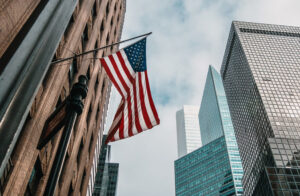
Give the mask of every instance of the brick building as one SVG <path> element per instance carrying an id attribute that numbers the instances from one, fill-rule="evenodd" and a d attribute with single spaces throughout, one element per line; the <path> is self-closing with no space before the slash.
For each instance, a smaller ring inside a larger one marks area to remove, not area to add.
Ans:
<path id="1" fill-rule="evenodd" d="M 37 146 L 45 121 L 54 110 L 69 94 L 71 87 L 77 80 L 79 75 L 85 75 L 89 78 L 88 87 L 88 94 L 84 101 L 84 109 L 81 115 L 77 118 L 64 163 L 61 175 L 56 188 L 56 195 L 86 195 L 94 153 L 100 150 L 95 148 L 102 145 L 96 143 L 101 141 L 111 84 L 97 58 L 107 55 L 117 50 L 118 46 L 113 47 L 57 64 L 50 64 L 54 60 L 69 57 L 82 52 L 110 44 L 120 40 L 126 7 L 126 0 L 79 0 L 70 1 L 48 0 L 30 0 L 26 1 L 18 0 L 5 1 L 0 0 L 0 129 L 0 195 L 43 195 L 61 135 L 61 130 L 41 151 L 37 150 Z"/>

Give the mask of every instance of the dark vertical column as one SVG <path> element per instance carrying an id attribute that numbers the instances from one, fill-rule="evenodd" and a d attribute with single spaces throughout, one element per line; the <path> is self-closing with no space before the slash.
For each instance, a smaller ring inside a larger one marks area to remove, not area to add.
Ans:
<path id="1" fill-rule="evenodd" d="M 59 179 L 67 150 L 72 132 L 77 116 L 81 114 L 83 109 L 84 104 L 83 106 L 82 100 L 86 97 L 88 89 L 87 88 L 87 77 L 83 75 L 79 76 L 79 82 L 75 84 L 74 85 L 71 91 L 69 104 L 68 109 L 67 118 L 66 122 L 58 148 L 51 170 L 49 178 L 46 187 L 44 196 L 45 195 L 50 196 L 54 195 L 58 179 Z"/>

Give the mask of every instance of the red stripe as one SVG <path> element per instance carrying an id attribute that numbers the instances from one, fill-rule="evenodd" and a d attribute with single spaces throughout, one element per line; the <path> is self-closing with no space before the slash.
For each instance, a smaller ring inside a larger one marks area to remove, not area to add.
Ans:
<path id="1" fill-rule="evenodd" d="M 129 137 L 133 136 L 132 127 L 132 117 L 131 102 L 131 96 L 129 91 L 127 100 L 128 106 L 128 133 Z"/>
<path id="2" fill-rule="evenodd" d="M 115 80 L 113 76 L 108 67 L 108 65 L 107 65 L 105 60 L 103 59 L 105 58 L 101 58 L 100 61 L 106 72 L 109 77 L 117 89 L 123 98 L 124 96 L 119 86 Z"/>
<path id="3" fill-rule="evenodd" d="M 160 120 L 157 113 L 152 97 L 150 89 L 149 81 L 148 80 L 147 71 L 143 72 L 145 73 L 146 86 L 148 97 L 152 111 L 155 118 L 157 124 L 161 123 L 160 122 Z"/>
<path id="4" fill-rule="evenodd" d="M 127 68 L 126 64 L 120 51 L 119 51 L 115 54 L 117 54 L 119 61 L 120 62 L 123 69 L 125 73 L 129 80 L 130 80 L 133 84 L 134 80 L 133 76 L 132 76 Z M 128 66 L 130 66 L 129 64 Z"/>
<path id="5" fill-rule="evenodd" d="M 121 119 L 118 124 L 117 123 L 117 127 L 116 125 L 115 128 L 109 133 L 111 134 L 108 134 L 107 138 L 105 143 L 108 144 L 106 143 L 115 141 L 114 136 L 119 127 L 119 125 L 121 121 Z"/>
<path id="6" fill-rule="evenodd" d="M 119 106 L 117 111 L 116 114 L 116 115 L 122 112 L 122 108 L 125 106 L 123 106 L 124 104 L 121 99 L 121 103 L 123 103 L 119 105 L 121 106 Z"/>
<path id="7" fill-rule="evenodd" d="M 119 128 L 119 137 L 120 139 L 124 139 L 124 114 L 123 112 L 121 122 Z"/>
<path id="8" fill-rule="evenodd" d="M 118 129 L 119 129 L 122 118 L 119 121 L 112 130 L 109 131 L 106 141 L 107 143 L 114 140 L 113 136 L 114 136 Z M 121 102 L 121 103 L 114 117 L 114 119 L 113 124 L 114 124 L 117 117 L 122 111 L 123 113 L 124 106 L 124 102 Z M 113 137 L 113 140 L 112 139 Z"/>
<path id="9" fill-rule="evenodd" d="M 112 55 L 110 55 L 109 58 L 117 75 L 119 79 L 120 80 L 123 87 L 127 93 L 128 95 L 129 88 L 123 78 L 114 59 Z"/>
<path id="10" fill-rule="evenodd" d="M 115 140 L 115 138 L 113 136 L 109 141 L 107 138 L 105 143 L 108 144 L 110 142 L 114 142 Z"/>
<path id="11" fill-rule="evenodd" d="M 142 114 L 144 118 L 146 125 L 148 128 L 149 129 L 153 127 L 150 121 L 147 111 L 145 104 L 145 100 L 143 90 L 144 90 L 142 84 L 141 78 L 141 74 L 139 71 L 138 75 L 139 81 L 139 93 L 141 105 L 142 110 Z"/>
<path id="12" fill-rule="evenodd" d="M 138 116 L 139 114 L 138 115 L 137 100 L 136 86 L 136 82 L 134 82 L 133 84 L 133 88 L 134 94 L 133 92 L 134 96 L 134 111 L 135 123 L 138 133 L 142 132 L 142 128 L 141 127 Z"/>

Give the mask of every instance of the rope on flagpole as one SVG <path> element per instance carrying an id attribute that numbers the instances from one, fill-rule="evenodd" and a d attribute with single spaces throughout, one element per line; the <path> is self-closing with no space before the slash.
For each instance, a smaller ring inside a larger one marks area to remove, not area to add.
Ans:
<path id="1" fill-rule="evenodd" d="M 107 48 L 112 46 L 126 42 L 142 37 L 146 37 L 152 34 L 152 32 L 151 32 L 141 35 L 131 38 L 124 40 L 108 45 L 102 47 L 87 51 L 84 52 L 79 54 L 75 54 L 74 56 L 61 59 L 56 60 L 51 62 L 51 64 L 54 64 L 62 62 L 76 58 L 80 56 L 82 56 L 93 52 Z"/>

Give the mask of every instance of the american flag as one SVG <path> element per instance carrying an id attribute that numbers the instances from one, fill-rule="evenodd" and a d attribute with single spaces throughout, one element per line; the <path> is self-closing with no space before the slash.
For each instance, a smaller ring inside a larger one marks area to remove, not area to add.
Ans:
<path id="1" fill-rule="evenodd" d="M 107 137 L 106 143 L 115 141 L 136 135 L 141 132 L 151 128 L 160 123 L 160 121 L 151 95 L 146 66 L 146 38 L 145 38 L 115 53 L 100 59 L 101 63 L 110 79 L 120 94 L 122 98 L 116 113 Z"/>

